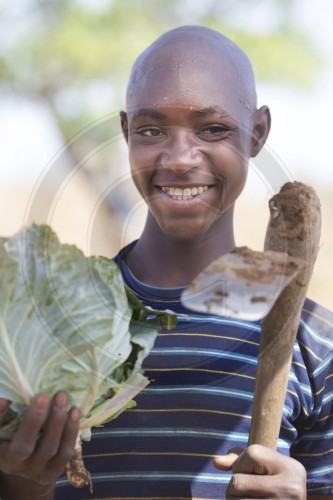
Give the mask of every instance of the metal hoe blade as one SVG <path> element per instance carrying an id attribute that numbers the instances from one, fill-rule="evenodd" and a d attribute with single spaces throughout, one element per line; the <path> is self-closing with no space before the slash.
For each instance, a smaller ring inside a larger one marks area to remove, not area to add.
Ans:
<path id="1" fill-rule="evenodd" d="M 257 252 L 244 247 L 240 247 L 216 260 L 199 274 L 182 294 L 182 304 L 189 309 L 199 312 L 242 319 L 252 321 L 260 320 L 268 313 L 282 291 L 305 267 L 305 262 L 301 259 L 290 257 L 285 253 L 271 251 Z"/>

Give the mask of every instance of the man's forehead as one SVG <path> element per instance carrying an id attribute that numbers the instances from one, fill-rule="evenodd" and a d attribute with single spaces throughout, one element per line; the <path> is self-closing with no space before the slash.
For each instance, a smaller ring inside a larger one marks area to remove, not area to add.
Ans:
<path id="1" fill-rule="evenodd" d="M 141 66 L 139 71 L 134 74 L 129 84 L 127 96 L 135 104 L 141 105 L 144 102 L 158 103 L 160 102 L 187 103 L 194 106 L 205 97 L 206 101 L 213 100 L 219 104 L 218 97 L 220 96 L 233 93 L 240 79 L 239 73 L 229 66 L 218 64 L 220 62 L 216 60 L 214 64 L 209 61 L 193 60 L 182 63 L 181 59 L 170 57 L 159 60 L 150 60 Z"/>
<path id="2" fill-rule="evenodd" d="M 132 87 L 128 89 L 127 100 L 127 110 L 131 109 L 142 116 L 148 107 L 150 111 L 158 108 L 169 107 L 177 108 L 187 112 L 191 111 L 193 115 L 219 114 L 221 118 L 230 115 L 234 115 L 239 106 L 245 107 L 240 95 L 245 96 L 244 89 L 239 89 L 239 79 L 230 72 L 224 72 L 219 69 L 208 71 L 197 70 L 192 71 L 181 68 L 164 73 L 149 72 L 140 79 L 134 82 Z"/>
<path id="3" fill-rule="evenodd" d="M 232 59 L 222 56 L 217 52 L 212 51 L 199 55 L 195 49 L 192 54 L 188 54 L 188 48 L 186 53 L 182 54 L 182 48 L 178 47 L 176 52 L 170 49 L 159 52 L 154 51 L 150 57 L 145 57 L 137 62 L 133 69 L 131 77 L 132 84 L 138 83 L 144 79 L 146 84 L 154 80 L 162 81 L 166 79 L 170 80 L 173 76 L 182 75 L 182 78 L 186 77 L 190 80 L 203 75 L 217 76 L 221 70 L 226 74 L 235 73 L 240 70 L 233 63 Z"/>

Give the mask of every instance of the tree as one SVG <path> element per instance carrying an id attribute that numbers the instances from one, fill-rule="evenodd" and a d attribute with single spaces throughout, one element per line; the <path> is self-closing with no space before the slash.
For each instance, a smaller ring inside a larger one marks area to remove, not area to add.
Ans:
<path id="1" fill-rule="evenodd" d="M 183 24 L 203 24 L 223 32 L 241 46 L 251 56 L 258 79 L 269 81 L 279 81 L 294 85 L 307 85 L 312 82 L 318 65 L 318 57 L 308 38 L 293 25 L 294 0 L 255 0 L 250 3 L 243 0 L 208 0 L 204 2 L 192 0 L 112 0 L 101 2 L 84 0 L 26 0 L 19 12 L 13 3 L 2 6 L 1 19 L 2 42 L 0 52 L 0 73 L 2 91 L 32 100 L 42 101 L 50 110 L 67 146 L 72 165 L 83 163 L 82 172 L 89 176 L 90 182 L 105 182 L 105 176 L 110 176 L 110 153 L 107 147 L 100 148 L 98 164 L 82 160 L 88 151 L 107 143 L 110 138 L 119 135 L 118 120 L 97 120 L 102 116 L 118 109 L 123 99 L 125 82 L 131 63 L 140 52 L 160 34 L 170 28 Z M 269 29 L 255 28 L 245 25 L 244 20 L 253 12 L 266 14 Z M 81 135 L 85 140 L 70 140 L 74 135 L 91 124 Z M 274 23 L 269 22 L 272 9 L 274 13 Z"/>

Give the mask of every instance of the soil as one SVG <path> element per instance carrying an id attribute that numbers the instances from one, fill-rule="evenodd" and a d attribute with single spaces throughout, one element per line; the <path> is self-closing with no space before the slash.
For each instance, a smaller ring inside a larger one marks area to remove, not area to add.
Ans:
<path id="1" fill-rule="evenodd" d="M 266 296 L 254 296 L 251 298 L 251 302 L 254 303 L 263 302 L 267 302 L 268 300 Z"/>
<path id="2" fill-rule="evenodd" d="M 270 283 L 277 276 L 289 276 L 302 267 L 300 262 L 296 259 L 292 259 L 283 253 L 271 251 L 260 252 L 251 250 L 246 247 L 237 247 L 232 253 L 239 255 L 243 257 L 243 261 L 246 266 L 233 269 L 233 274 L 238 278 L 243 279 L 249 282 L 266 283 Z"/>
<path id="3" fill-rule="evenodd" d="M 282 251 L 281 244 L 285 246 L 284 250 L 289 253 L 288 248 L 290 240 L 297 240 L 302 243 L 306 238 L 309 230 L 318 223 L 317 218 L 320 213 L 320 202 L 314 190 L 310 187 L 298 182 L 288 182 L 282 187 L 280 192 L 270 199 L 269 204 L 271 217 L 269 225 L 269 233 L 267 236 L 270 242 L 268 247 L 277 251 Z"/>

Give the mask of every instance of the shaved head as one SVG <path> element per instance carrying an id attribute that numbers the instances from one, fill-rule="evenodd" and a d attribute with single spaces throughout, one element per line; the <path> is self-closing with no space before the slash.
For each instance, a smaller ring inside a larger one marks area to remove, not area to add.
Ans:
<path id="1" fill-rule="evenodd" d="M 240 105 L 252 111 L 257 107 L 254 75 L 251 64 L 247 56 L 237 45 L 217 31 L 201 26 L 182 26 L 165 33 L 149 46 L 137 59 L 133 65 L 128 84 L 126 97 L 127 106 L 138 105 L 135 98 L 136 94 L 140 92 L 143 86 L 147 85 L 151 79 L 157 80 L 162 82 L 169 72 L 180 76 L 189 71 L 195 71 L 199 79 L 201 75 L 208 75 L 212 78 L 217 78 L 221 81 L 221 76 L 236 89 Z M 168 94 L 164 98 L 168 102 Z"/>

